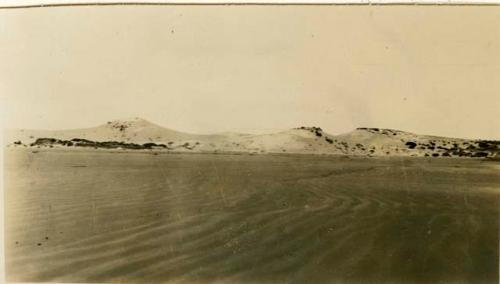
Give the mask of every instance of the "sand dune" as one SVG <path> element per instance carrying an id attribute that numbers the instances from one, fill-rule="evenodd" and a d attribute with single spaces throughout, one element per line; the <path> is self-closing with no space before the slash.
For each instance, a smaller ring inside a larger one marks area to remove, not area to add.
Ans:
<path id="1" fill-rule="evenodd" d="M 86 147 L 112 149 L 131 149 L 162 150 L 171 152 L 246 153 L 281 153 L 380 156 L 478 157 L 498 158 L 500 151 L 500 141 L 471 140 L 419 135 L 397 130 L 372 128 L 359 128 L 349 133 L 338 135 L 331 135 L 316 127 L 301 127 L 276 133 L 256 135 L 235 133 L 228 132 L 210 135 L 201 135 L 189 134 L 168 129 L 139 118 L 110 121 L 98 127 L 83 129 L 55 131 L 23 130 L 7 131 L 5 141 L 8 147 L 28 147 L 43 148 L 56 147 L 63 148 Z M 77 142 L 83 139 L 85 143 Z"/>
<path id="2" fill-rule="evenodd" d="M 7 141 L 11 141 L 16 139 L 32 143 L 37 138 L 47 137 L 52 138 L 65 139 L 82 138 L 97 141 L 125 141 L 137 143 L 144 143 L 153 141 L 176 140 L 188 140 L 198 136 L 184 133 L 165 128 L 140 118 L 132 118 L 130 119 L 125 119 L 110 121 L 102 125 L 96 127 L 80 129 L 49 131 L 51 130 L 15 130 L 7 131 Z"/>

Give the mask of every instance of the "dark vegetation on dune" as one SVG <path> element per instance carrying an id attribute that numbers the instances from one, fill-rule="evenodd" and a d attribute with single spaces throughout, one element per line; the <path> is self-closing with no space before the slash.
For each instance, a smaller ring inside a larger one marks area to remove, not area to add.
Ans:
<path id="1" fill-rule="evenodd" d="M 408 149 L 413 150 L 430 150 L 435 152 L 431 154 L 433 157 L 437 157 L 441 156 L 448 157 L 491 157 L 498 156 L 498 153 L 500 153 L 500 141 L 477 140 L 479 141 L 464 142 L 460 145 L 454 141 L 454 143 L 447 141 L 430 141 L 427 143 L 423 142 L 409 141 L 405 143 Z M 426 157 L 430 155 L 426 153 Z M 437 145 L 438 142 L 442 145 Z"/>
<path id="2" fill-rule="evenodd" d="M 169 148 L 166 144 L 147 143 L 141 144 L 120 142 L 116 141 L 106 141 L 102 142 L 94 141 L 89 140 L 80 138 L 76 138 L 69 140 L 64 140 L 52 138 L 39 138 L 33 143 L 29 146 L 55 146 L 53 145 L 84 147 L 100 148 L 109 149 L 115 149 L 119 148 L 126 149 L 134 149 L 138 150 L 143 149 L 167 149 Z"/>
<path id="3" fill-rule="evenodd" d="M 150 142 L 142 144 L 121 142 L 117 141 L 94 141 L 86 139 L 80 138 L 74 138 L 70 140 L 66 140 L 51 138 L 38 138 L 37 140 L 29 145 L 32 147 L 39 146 L 46 147 L 62 146 L 71 147 L 82 147 L 100 149 L 117 149 L 140 150 L 146 150 L 163 149 L 170 150 L 178 148 L 184 148 L 189 150 L 193 150 L 197 146 L 201 144 L 197 141 L 193 144 L 186 142 L 181 145 L 173 146 L 174 142 L 168 142 L 168 145 L 157 143 Z"/>
<path id="4" fill-rule="evenodd" d="M 306 130 L 310 132 L 315 134 L 318 137 L 322 137 L 323 135 L 323 130 L 319 127 L 314 127 L 316 126 L 308 127 L 302 126 L 296 129 L 299 129 Z"/>
<path id="5" fill-rule="evenodd" d="M 388 135 L 397 136 L 395 135 L 399 134 L 404 132 L 398 130 L 388 129 L 373 128 L 359 127 L 361 128 L 357 128 L 357 130 L 364 130 L 372 133 Z"/>

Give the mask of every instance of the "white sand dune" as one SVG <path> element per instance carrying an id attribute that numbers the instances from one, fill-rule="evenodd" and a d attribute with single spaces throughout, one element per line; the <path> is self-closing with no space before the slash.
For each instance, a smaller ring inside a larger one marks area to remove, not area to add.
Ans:
<path id="1" fill-rule="evenodd" d="M 52 130 L 15 130 L 7 132 L 7 139 L 11 140 L 16 139 L 28 142 L 34 142 L 36 138 L 47 137 L 61 139 L 66 139 L 81 138 L 96 141 L 123 141 L 137 143 L 144 143 L 153 141 L 174 140 L 185 140 L 196 136 L 165 128 L 140 118 L 133 118 L 131 119 L 124 119 L 111 121 L 97 127 L 80 129 L 50 131 Z"/>
<path id="2" fill-rule="evenodd" d="M 42 146 L 59 147 L 58 143 L 40 143 L 33 145 L 39 138 L 51 138 L 63 140 L 70 140 L 76 138 L 99 142 L 112 141 L 141 144 L 148 143 L 154 143 L 168 145 L 167 151 L 208 152 L 282 153 L 355 155 L 384 156 L 484 157 L 497 157 L 500 150 L 500 141 L 487 141 L 440 137 L 415 134 L 398 130 L 371 128 L 359 128 L 351 132 L 339 135 L 331 135 L 316 127 L 302 127 L 276 133 L 266 134 L 248 134 L 228 132 L 210 135 L 189 134 L 165 128 L 140 118 L 134 118 L 111 121 L 93 128 L 53 131 L 31 130 L 13 130 L 6 133 L 6 145 L 15 147 Z"/>

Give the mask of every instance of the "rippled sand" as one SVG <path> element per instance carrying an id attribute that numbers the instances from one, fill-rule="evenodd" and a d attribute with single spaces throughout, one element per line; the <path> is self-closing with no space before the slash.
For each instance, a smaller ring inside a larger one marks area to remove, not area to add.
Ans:
<path id="1" fill-rule="evenodd" d="M 162 154 L 44 151 L 37 153 L 19 149 L 5 151 L 6 253 L 7 280 L 11 281 L 42 282 L 94 282 L 271 283 L 326 283 L 337 282 L 358 283 L 467 282 L 471 283 L 498 282 L 499 221 L 500 179 L 498 163 L 474 160 L 407 158 L 365 158 L 259 155 Z"/>

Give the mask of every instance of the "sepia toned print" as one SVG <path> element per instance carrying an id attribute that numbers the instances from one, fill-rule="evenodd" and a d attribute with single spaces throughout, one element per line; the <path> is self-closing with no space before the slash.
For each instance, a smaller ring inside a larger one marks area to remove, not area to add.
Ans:
<path id="1" fill-rule="evenodd" d="M 496 6 L 326 5 L 83 5 L 0 9 L 0 83 L 3 105 L 4 237 L 6 282 L 99 283 L 499 283 L 500 150 L 499 89 L 500 8 Z"/>

